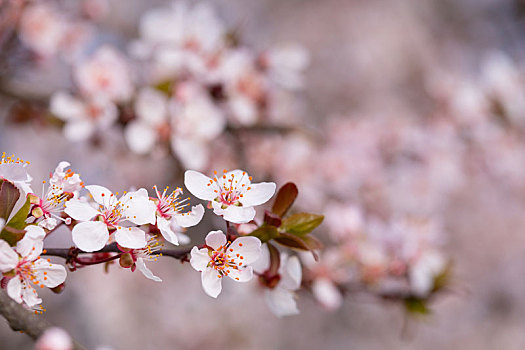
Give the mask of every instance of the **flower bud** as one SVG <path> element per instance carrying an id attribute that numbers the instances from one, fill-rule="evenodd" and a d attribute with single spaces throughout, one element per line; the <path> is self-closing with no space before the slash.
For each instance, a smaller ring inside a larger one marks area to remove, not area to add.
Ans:
<path id="1" fill-rule="evenodd" d="M 129 268 L 133 266 L 134 264 L 133 258 L 131 254 L 129 253 L 124 253 L 119 259 L 119 263 L 121 267 L 125 268 Z"/>

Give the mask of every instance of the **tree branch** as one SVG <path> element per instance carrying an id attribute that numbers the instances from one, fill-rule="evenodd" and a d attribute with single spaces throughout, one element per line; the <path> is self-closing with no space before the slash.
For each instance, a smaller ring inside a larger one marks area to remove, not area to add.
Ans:
<path id="1" fill-rule="evenodd" d="M 62 257 L 68 261 L 74 261 L 77 256 L 81 254 L 111 253 L 115 253 L 119 254 L 123 253 L 118 247 L 116 243 L 113 243 L 108 245 L 102 249 L 98 251 L 89 253 L 80 250 L 76 248 L 46 248 L 42 254 L 42 255 Z M 185 259 L 190 252 L 192 248 L 188 248 L 184 249 L 169 249 L 161 250 L 162 256 L 168 256 L 185 262 Z"/>
<path id="2" fill-rule="evenodd" d="M 38 339 L 46 329 L 53 327 L 53 325 L 51 324 L 42 317 L 26 309 L 9 297 L 3 289 L 0 289 L 0 313 L 7 321 L 12 330 L 25 333 L 34 340 Z M 84 347 L 73 340 L 73 350 L 84 350 Z"/>

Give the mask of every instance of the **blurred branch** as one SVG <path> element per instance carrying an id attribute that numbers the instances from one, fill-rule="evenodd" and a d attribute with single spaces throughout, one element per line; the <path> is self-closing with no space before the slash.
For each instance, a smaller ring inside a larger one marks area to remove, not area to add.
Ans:
<path id="1" fill-rule="evenodd" d="M 4 290 L 0 288 L 0 313 L 7 321 L 12 330 L 25 333 L 34 340 L 38 339 L 46 329 L 53 327 L 53 325 L 48 322 L 42 317 L 27 309 L 10 298 Z M 84 347 L 73 340 L 73 349 L 78 350 L 86 349 Z"/>

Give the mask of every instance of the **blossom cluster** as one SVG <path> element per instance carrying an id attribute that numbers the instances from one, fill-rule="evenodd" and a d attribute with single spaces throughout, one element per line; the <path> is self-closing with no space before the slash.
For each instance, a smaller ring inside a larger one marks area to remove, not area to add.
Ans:
<path id="1" fill-rule="evenodd" d="M 306 51 L 297 45 L 283 45 L 258 53 L 237 41 L 207 3 L 191 4 L 180 1 L 167 6 L 147 11 L 140 19 L 138 38 L 128 43 L 126 50 L 121 50 L 112 45 L 95 43 L 95 35 L 86 35 L 93 32 L 96 26 L 79 22 L 71 29 L 67 18 L 74 16 L 55 4 L 45 2 L 27 5 L 21 18 L 19 31 L 23 43 L 32 51 L 49 60 L 66 52 L 61 46 L 64 41 L 75 48 L 76 55 L 65 66 L 71 70 L 73 88 L 56 91 L 50 98 L 50 112 L 64 123 L 63 133 L 70 141 L 82 141 L 90 139 L 119 125 L 123 127 L 123 135 L 131 151 L 140 154 L 164 154 L 168 148 L 187 168 L 203 170 L 210 164 L 210 143 L 231 127 L 249 127 L 260 124 L 292 123 L 293 115 L 289 110 L 293 93 L 303 87 L 303 72 L 309 61 Z"/>
<path id="2" fill-rule="evenodd" d="M 155 261 L 161 256 L 165 242 L 175 245 L 190 243 L 190 238 L 183 233 L 185 228 L 197 225 L 202 220 L 205 210 L 201 203 L 188 209 L 190 198 L 182 198 L 183 189 L 177 188 L 170 192 L 168 187 L 161 191 L 154 187 L 155 198 L 144 188 L 119 194 L 99 185 L 85 185 L 79 174 L 69 169 L 71 164 L 62 160 L 44 183 L 41 194 L 34 193 L 28 183 L 27 163 L 13 156 L 9 157 L 4 154 L 0 167 L 0 212 L 7 212 L 6 216 L 0 219 L 0 271 L 2 275 L 2 286 L 11 298 L 29 308 L 42 311 L 41 301 L 34 286 L 63 289 L 67 273 L 65 267 L 43 256 L 62 256 L 71 271 L 84 266 L 107 262 L 118 259 L 121 267 L 139 271 L 147 278 L 156 282 L 163 281 L 146 266 L 147 261 Z M 183 261 L 189 261 L 193 268 L 201 273 L 203 290 L 216 299 L 222 290 L 222 279 L 226 276 L 237 282 L 249 282 L 256 274 L 264 280 L 273 268 L 271 277 L 280 281 L 276 284 L 261 283 L 261 287 L 267 289 L 267 301 L 272 311 L 279 316 L 298 314 L 294 292 L 301 287 L 302 269 L 298 257 L 281 251 L 280 264 L 271 260 L 276 251 L 267 238 L 264 245 L 258 235 L 246 235 L 240 228 L 241 224 L 255 226 L 256 207 L 269 201 L 276 191 L 276 184 L 272 182 L 252 183 L 252 177 L 242 170 L 225 171 L 211 178 L 196 171 L 190 170 L 185 173 L 184 185 L 195 197 L 207 201 L 215 214 L 226 221 L 226 234 L 219 230 L 208 232 L 203 245 L 197 245 L 185 251 L 173 252 Z M 69 228 L 74 246 L 61 255 L 54 248 L 49 251 L 44 246 L 45 238 L 59 229 L 63 225 Z"/>

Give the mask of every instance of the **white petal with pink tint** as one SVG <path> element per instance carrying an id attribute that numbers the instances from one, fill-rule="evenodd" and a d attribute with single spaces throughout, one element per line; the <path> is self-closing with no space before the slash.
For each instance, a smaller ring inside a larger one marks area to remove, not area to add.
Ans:
<path id="1" fill-rule="evenodd" d="M 217 273 L 217 272 L 212 269 L 205 269 L 201 275 L 201 280 L 204 291 L 210 296 L 216 299 L 220 293 L 222 289 L 221 279 Z"/>
<path id="2" fill-rule="evenodd" d="M 207 200 L 212 200 L 216 197 L 216 193 L 214 191 L 213 186 L 208 186 L 212 180 L 212 179 L 196 171 L 190 170 L 185 172 L 184 183 L 187 189 L 196 197 L 200 199 Z"/>
<path id="3" fill-rule="evenodd" d="M 85 221 L 91 220 L 96 216 L 101 214 L 89 204 L 78 199 L 73 198 L 66 202 L 66 203 L 64 212 L 72 218 L 76 220 Z"/>
<path id="4" fill-rule="evenodd" d="M 136 227 L 123 227 L 117 226 L 115 234 L 115 239 L 119 245 L 126 248 L 135 249 L 143 248 L 147 245 L 145 233 L 144 231 Z"/>
<path id="5" fill-rule="evenodd" d="M 38 281 L 39 281 L 47 287 L 53 288 L 59 285 L 64 282 L 67 276 L 67 273 L 64 266 L 56 264 L 52 264 L 42 259 L 40 259 L 34 262 L 34 267 Z"/>
<path id="6" fill-rule="evenodd" d="M 250 186 L 251 188 L 245 192 L 243 197 L 239 201 L 245 206 L 255 206 L 260 205 L 267 202 L 274 194 L 276 189 L 276 184 L 272 183 L 262 182 L 264 183 L 252 184 Z"/>
<path id="7" fill-rule="evenodd" d="M 5 241 L 0 239 L 0 272 L 7 272 L 13 269 L 17 266 L 19 258 L 18 256 L 11 246 Z"/>
<path id="8" fill-rule="evenodd" d="M 88 221 L 79 223 L 73 228 L 72 233 L 72 237 L 73 241 L 78 248 L 86 252 L 91 252 L 99 250 L 103 248 L 107 243 L 109 239 L 109 232 L 107 227 L 104 222 L 96 221 Z"/>
<path id="9" fill-rule="evenodd" d="M 201 220 L 204 214 L 204 207 L 200 204 L 196 206 L 193 206 L 191 211 L 187 213 L 180 214 L 174 215 L 174 219 L 179 226 L 184 227 L 191 227 L 197 225 Z"/>
<path id="10" fill-rule="evenodd" d="M 216 230 L 218 231 L 211 231 L 206 237 L 205 242 L 206 240 L 206 245 L 215 250 L 217 250 L 221 247 L 223 247 L 226 245 L 227 241 L 225 234 L 220 230 Z"/>
<path id="11" fill-rule="evenodd" d="M 151 270 L 147 267 L 142 258 L 138 257 L 136 261 L 136 265 L 138 270 L 147 278 L 157 282 L 162 282 L 162 279 L 154 275 Z"/>

